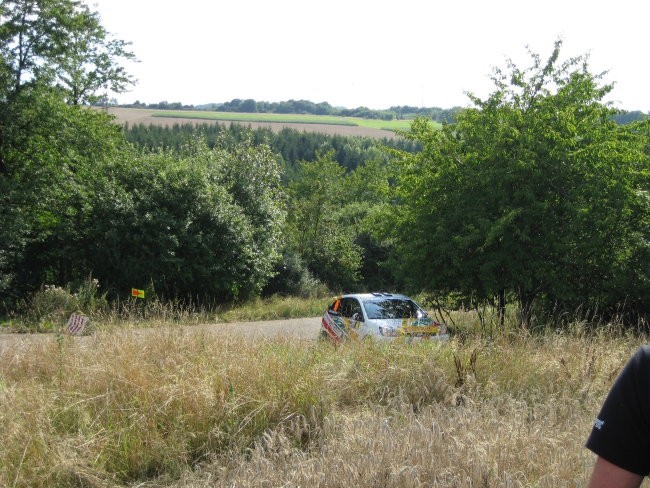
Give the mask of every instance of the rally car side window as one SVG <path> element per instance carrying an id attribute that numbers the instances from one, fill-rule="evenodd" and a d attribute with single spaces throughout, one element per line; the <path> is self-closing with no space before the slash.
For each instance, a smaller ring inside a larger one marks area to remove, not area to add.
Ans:
<path id="1" fill-rule="evenodd" d="M 344 317 L 350 317 L 351 313 L 350 312 L 350 299 L 348 298 L 344 298 L 341 300 L 340 315 Z"/>
<path id="2" fill-rule="evenodd" d="M 351 311 L 352 299 L 348 297 L 344 297 L 341 301 L 341 307 L 340 312 L 343 317 L 350 317 L 351 315 Z"/>
<path id="3" fill-rule="evenodd" d="M 344 297 L 341 302 L 341 310 L 340 312 L 342 316 L 348 318 L 352 318 L 355 313 L 359 313 L 358 317 L 362 317 L 361 306 L 359 302 L 356 298 L 348 297 Z"/>
<path id="4" fill-rule="evenodd" d="M 354 299 L 351 301 L 353 302 L 351 306 L 351 315 L 350 315 L 354 320 L 359 321 L 363 321 L 363 315 L 361 307 L 361 305 L 358 300 Z"/>

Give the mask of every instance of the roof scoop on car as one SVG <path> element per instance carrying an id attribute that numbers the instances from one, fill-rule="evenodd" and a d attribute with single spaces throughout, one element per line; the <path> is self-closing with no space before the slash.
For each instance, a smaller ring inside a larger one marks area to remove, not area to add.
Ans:
<path id="1" fill-rule="evenodd" d="M 371 294 L 374 296 L 393 296 L 393 294 L 392 293 L 384 292 L 372 292 Z"/>

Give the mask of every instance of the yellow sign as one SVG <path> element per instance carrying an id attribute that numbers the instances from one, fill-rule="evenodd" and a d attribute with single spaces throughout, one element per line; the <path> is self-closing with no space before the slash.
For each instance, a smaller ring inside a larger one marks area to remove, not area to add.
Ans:
<path id="1" fill-rule="evenodd" d="M 132 287 L 131 294 L 132 296 L 138 298 L 144 298 L 145 296 L 145 292 L 146 291 L 133 288 Z"/>

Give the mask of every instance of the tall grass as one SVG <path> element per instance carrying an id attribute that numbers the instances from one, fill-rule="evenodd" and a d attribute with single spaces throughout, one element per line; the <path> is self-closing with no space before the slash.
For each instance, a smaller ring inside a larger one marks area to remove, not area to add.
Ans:
<path id="1" fill-rule="evenodd" d="M 488 336 L 471 331 L 478 328 L 466 318 L 469 332 L 455 336 L 449 343 L 383 344 L 368 342 L 335 348 L 326 342 L 289 340 L 248 340 L 235 336 L 212 336 L 195 327 L 170 326 L 145 333 L 138 329 L 106 329 L 84 338 L 49 336 L 39 341 L 20 341 L 0 354 L 0 486 L 19 487 L 74 486 L 395 486 L 579 486 L 585 483 L 594 457 L 582 447 L 598 408 L 618 371 L 644 338 L 608 331 L 593 335 L 580 326 L 563 332 L 521 333 L 513 327 Z"/>
<path id="2" fill-rule="evenodd" d="M 0 450 L 0 486 L 75 486 L 76 479 L 90 478 L 112 483 L 144 479 L 164 473 L 176 475 L 215 454 L 243 449 L 266 430 L 298 415 L 318 421 L 327 409 L 328 402 L 323 373 L 319 371 L 318 351 L 287 342 L 246 344 L 239 338 L 222 339 L 176 330 L 138 335 L 137 331 L 101 334 L 81 341 L 68 337 L 4 352 L 0 358 L 0 434 L 3 440 Z"/>
<path id="3" fill-rule="evenodd" d="M 320 316 L 331 301 L 331 297 L 321 298 L 322 297 L 303 298 L 276 296 L 268 298 L 262 298 L 251 300 L 243 304 L 229 307 L 222 307 L 218 310 L 217 315 L 218 319 L 228 322 L 240 321 L 271 320 Z"/>

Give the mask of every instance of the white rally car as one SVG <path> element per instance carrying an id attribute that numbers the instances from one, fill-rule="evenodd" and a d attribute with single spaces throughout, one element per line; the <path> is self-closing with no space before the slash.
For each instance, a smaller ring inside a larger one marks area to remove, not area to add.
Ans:
<path id="1" fill-rule="evenodd" d="M 449 336 L 446 325 L 433 320 L 417 303 L 405 295 L 382 293 L 347 294 L 337 298 L 328 308 L 323 315 L 321 326 L 321 335 L 336 343 L 351 339 L 362 339 L 368 335 L 380 340 L 393 340 L 400 337 L 408 341 L 425 339 L 440 340 L 448 340 Z"/>

